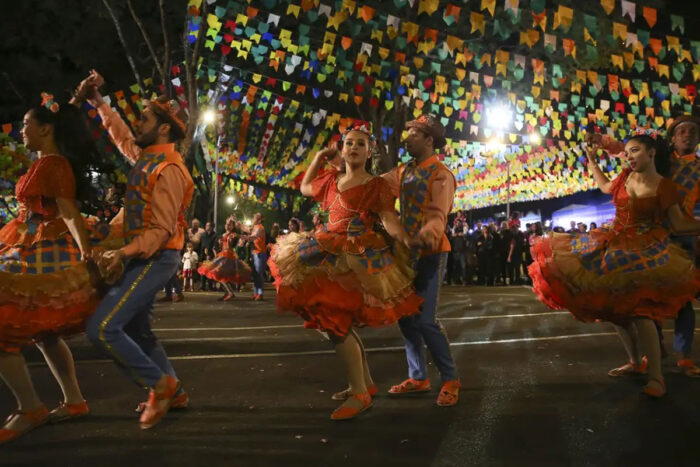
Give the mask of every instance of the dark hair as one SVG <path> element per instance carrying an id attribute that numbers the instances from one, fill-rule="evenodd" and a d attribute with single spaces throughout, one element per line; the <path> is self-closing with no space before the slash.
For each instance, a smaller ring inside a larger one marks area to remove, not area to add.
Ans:
<path id="1" fill-rule="evenodd" d="M 295 218 L 291 218 L 289 221 L 289 223 L 296 227 L 298 233 L 301 229 L 301 225 L 299 221 Z"/>
<path id="2" fill-rule="evenodd" d="M 185 135 L 180 128 L 180 127 L 168 119 L 164 117 L 159 114 L 154 112 L 157 122 L 157 126 L 161 125 L 166 124 L 170 125 L 170 129 L 168 134 L 169 142 L 174 143 L 184 139 Z"/>
<path id="3" fill-rule="evenodd" d="M 663 139 L 659 138 L 655 139 L 648 135 L 644 134 L 640 135 L 635 135 L 629 138 L 626 142 L 634 141 L 638 141 L 648 149 L 655 149 L 655 155 L 654 160 L 656 171 L 663 176 L 668 176 L 670 172 L 670 154 L 668 145 Z"/>
<path id="4" fill-rule="evenodd" d="M 82 212 L 96 212 L 100 205 L 104 194 L 100 190 L 104 191 L 105 178 L 110 178 L 114 172 L 110 166 L 102 161 L 97 148 L 95 140 L 80 109 L 72 105 L 65 104 L 60 106 L 58 111 L 54 112 L 42 105 L 34 107 L 30 110 L 31 116 L 41 124 L 48 124 L 53 125 L 54 129 L 53 133 L 55 142 L 61 155 L 69 161 L 76 181 L 76 200 L 80 202 Z"/>

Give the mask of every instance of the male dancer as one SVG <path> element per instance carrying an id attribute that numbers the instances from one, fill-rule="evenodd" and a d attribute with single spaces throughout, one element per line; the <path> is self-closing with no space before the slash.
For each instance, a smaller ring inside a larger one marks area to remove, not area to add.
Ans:
<path id="1" fill-rule="evenodd" d="M 410 237 L 418 239 L 419 257 L 415 266 L 417 275 L 415 281 L 416 293 L 424 299 L 420 314 L 398 320 L 404 338 L 410 377 L 389 390 L 389 394 L 398 395 L 409 393 L 430 391 L 431 387 L 427 372 L 425 349 L 426 345 L 440 373 L 443 385 L 436 403 L 441 406 L 452 406 L 458 402 L 460 383 L 444 328 L 437 318 L 438 298 L 450 245 L 445 233 L 447 217 L 452 208 L 456 182 L 452 173 L 439 161 L 435 151 L 445 145 L 445 129 L 434 115 L 425 115 L 407 123 L 406 149 L 413 160 L 407 164 L 396 168 L 383 176 L 399 196 L 402 222 Z"/>
<path id="2" fill-rule="evenodd" d="M 683 115 L 670 122 L 667 132 L 668 139 L 672 149 L 670 169 L 668 175 L 674 182 L 678 191 L 683 198 L 681 207 L 688 216 L 692 217 L 695 206 L 700 198 L 700 160 L 696 155 L 696 151 L 700 142 L 700 117 L 687 115 Z M 694 364 L 691 355 L 695 326 L 695 313 L 691 302 L 687 302 L 679 311 L 674 326 L 674 338 L 673 345 L 677 358 L 677 366 L 686 376 L 696 378 L 700 377 L 700 369 Z M 643 361 L 637 364 L 630 362 L 609 372 L 610 376 L 617 376 L 645 372 L 645 365 Z M 674 236 L 673 240 L 680 246 L 693 258 L 696 254 L 694 242 L 696 238 L 685 236 Z M 624 151 L 624 144 L 619 142 L 613 142 L 604 136 L 601 141 L 605 150 L 612 154 Z"/>
<path id="3" fill-rule="evenodd" d="M 85 85 L 94 87 L 90 101 L 97 109 L 112 140 L 125 157 L 134 164 L 129 174 L 122 219 L 125 244 L 122 248 L 105 252 L 103 258 L 108 270 L 115 270 L 126 260 L 123 276 L 110 288 L 87 325 L 87 335 L 97 347 L 106 351 L 125 372 L 139 385 L 150 390 L 148 402 L 141 405 L 140 425 L 142 429 L 151 428 L 160 421 L 172 405 L 187 406 L 188 399 L 164 350 L 151 331 L 150 315 L 156 294 L 173 275 L 180 262 L 179 251 L 183 248 L 185 227 L 184 213 L 191 200 L 194 187 L 192 179 L 173 143 L 186 136 L 186 116 L 176 103 L 162 96 L 147 103 L 132 133 L 122 119 L 105 103 L 97 89 L 102 80 L 94 70 Z"/>
<path id="4" fill-rule="evenodd" d="M 252 233 L 245 239 L 253 241 L 253 281 L 254 283 L 253 300 L 258 301 L 263 301 L 263 288 L 265 280 L 265 275 L 267 260 L 267 248 L 265 230 L 263 224 L 263 217 L 261 213 L 254 214 Z"/>

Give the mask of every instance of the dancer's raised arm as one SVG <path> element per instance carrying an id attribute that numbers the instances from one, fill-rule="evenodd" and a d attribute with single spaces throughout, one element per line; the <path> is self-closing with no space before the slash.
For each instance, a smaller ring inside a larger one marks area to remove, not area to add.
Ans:
<path id="1" fill-rule="evenodd" d="M 596 155 L 601 146 L 586 144 L 586 154 L 588 162 L 588 167 L 594 178 L 599 188 L 602 192 L 607 194 L 611 193 L 612 182 L 603 172 L 600 168 L 596 159 Z"/>
<path id="2" fill-rule="evenodd" d="M 336 147 L 329 147 L 317 152 L 314 157 L 311 163 L 307 169 L 303 178 L 300 188 L 301 193 L 305 196 L 313 196 L 312 182 L 316 177 L 323 164 L 328 160 L 334 160 L 339 152 Z"/>

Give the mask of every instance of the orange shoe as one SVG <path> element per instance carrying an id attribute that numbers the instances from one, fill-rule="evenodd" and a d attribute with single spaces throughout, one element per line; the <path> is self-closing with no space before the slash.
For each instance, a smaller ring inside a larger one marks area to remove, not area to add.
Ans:
<path id="1" fill-rule="evenodd" d="M 638 365 L 631 361 L 620 367 L 613 369 L 608 372 L 608 376 L 614 377 L 627 376 L 634 376 L 645 375 L 647 372 L 648 361 L 646 356 L 643 356 L 639 365 Z"/>
<path id="2" fill-rule="evenodd" d="M 694 363 L 692 359 L 688 358 L 684 358 L 677 361 L 677 366 L 684 375 L 688 377 L 695 378 L 700 378 L 700 369 Z"/>
<path id="3" fill-rule="evenodd" d="M 347 400 L 350 394 L 350 389 L 349 388 L 335 393 L 331 396 L 332 400 L 342 401 Z M 378 393 L 378 389 L 376 385 L 367 386 L 367 391 L 370 396 L 374 396 Z"/>
<path id="4" fill-rule="evenodd" d="M 361 413 L 368 409 L 372 406 L 372 400 L 369 392 L 351 395 L 341 406 L 334 410 L 330 417 L 333 420 L 347 420 L 355 418 Z M 346 405 L 347 403 L 353 401 L 357 401 L 361 403 L 361 407 L 357 408 Z"/>
<path id="5" fill-rule="evenodd" d="M 140 418 L 140 425 L 141 429 L 149 429 L 156 425 L 165 415 L 168 411 L 175 395 L 180 389 L 181 383 L 170 375 L 164 375 L 161 379 L 150 392 L 147 404 Z"/>
<path id="6" fill-rule="evenodd" d="M 663 379 L 659 380 L 651 378 L 648 383 L 643 389 L 642 392 L 647 395 L 653 398 L 658 399 L 664 397 L 667 391 L 665 383 Z"/>
<path id="7" fill-rule="evenodd" d="M 44 424 L 49 420 L 49 414 L 48 410 L 44 405 L 38 408 L 30 411 L 15 410 L 9 415 L 5 422 L 5 426 L 11 422 L 16 417 L 25 417 L 30 424 L 27 428 L 20 430 L 11 429 L 3 427 L 0 431 L 0 444 L 5 444 Z"/>
<path id="8" fill-rule="evenodd" d="M 236 297 L 235 296 L 234 294 L 228 294 L 222 298 L 222 301 L 228 301 Z"/>
<path id="9" fill-rule="evenodd" d="M 399 395 L 409 393 L 423 392 L 427 392 L 431 390 L 431 387 L 429 379 L 422 380 L 418 380 L 411 378 L 405 380 L 398 385 L 392 386 L 388 392 L 393 395 Z"/>
<path id="10" fill-rule="evenodd" d="M 72 419 L 83 417 L 89 414 L 89 410 L 86 400 L 78 404 L 67 404 L 65 401 L 60 402 L 58 407 L 54 408 L 49 415 L 49 422 L 53 424 Z"/>
<path id="11" fill-rule="evenodd" d="M 451 380 L 444 382 L 440 392 L 437 399 L 437 405 L 443 407 L 452 406 L 458 403 L 459 397 L 459 391 L 461 387 L 461 382 L 457 379 L 455 380 Z"/>
<path id="12" fill-rule="evenodd" d="M 188 394 L 184 392 L 172 398 L 170 406 L 170 410 L 178 410 L 188 408 L 190 400 Z M 148 400 L 143 402 L 139 403 L 135 410 L 138 413 L 143 413 L 148 405 Z"/>

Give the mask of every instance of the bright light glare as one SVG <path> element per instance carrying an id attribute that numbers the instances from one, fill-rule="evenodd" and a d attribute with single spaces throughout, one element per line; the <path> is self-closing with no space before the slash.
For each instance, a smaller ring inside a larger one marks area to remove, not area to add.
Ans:
<path id="1" fill-rule="evenodd" d="M 228 196 L 226 201 L 228 205 L 234 204 L 235 200 L 236 199 L 232 196 Z"/>
<path id="2" fill-rule="evenodd" d="M 510 126 L 513 116 L 512 111 L 507 107 L 503 105 L 496 105 L 491 107 L 486 110 L 487 119 L 487 123 L 489 127 L 497 129 L 504 129 Z"/>
<path id="3" fill-rule="evenodd" d="M 536 145 L 540 143 L 541 141 L 541 140 L 540 136 L 536 133 L 533 133 L 529 135 L 529 142 Z"/>
<path id="4" fill-rule="evenodd" d="M 245 225 L 249 226 L 252 225 L 252 221 L 250 219 L 246 219 L 245 221 Z"/>
<path id="5" fill-rule="evenodd" d="M 203 112 L 202 117 L 204 123 L 209 124 L 213 123 L 216 119 L 216 114 L 213 110 L 209 109 Z"/>
<path id="6" fill-rule="evenodd" d="M 487 142 L 486 146 L 486 150 L 489 152 L 499 152 L 503 150 L 504 150 L 505 146 L 501 141 L 496 138 L 493 138 Z"/>
<path id="7" fill-rule="evenodd" d="M 545 226 L 549 227 L 551 224 L 551 220 L 546 220 L 545 222 Z"/>

